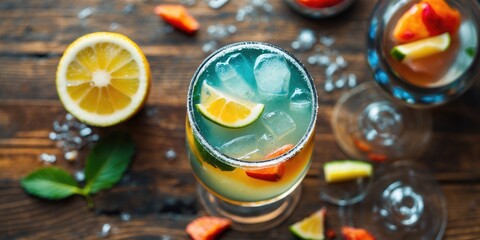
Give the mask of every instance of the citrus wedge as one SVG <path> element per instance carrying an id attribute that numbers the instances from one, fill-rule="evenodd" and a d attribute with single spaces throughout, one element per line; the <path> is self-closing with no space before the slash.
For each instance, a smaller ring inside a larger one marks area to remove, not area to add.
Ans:
<path id="1" fill-rule="evenodd" d="M 403 61 L 417 59 L 425 57 L 441 52 L 445 51 L 450 46 L 451 40 L 449 33 L 445 33 L 434 37 L 431 37 L 416 41 L 400 45 L 393 47 L 391 51 L 391 55 L 396 59 L 400 61 Z"/>
<path id="2" fill-rule="evenodd" d="M 264 109 L 264 104 L 252 102 L 244 99 L 237 99 L 212 87 L 203 81 L 200 98 L 200 103 L 195 105 L 202 115 L 208 119 L 222 126 L 232 128 L 240 128 L 249 125 L 259 118 Z"/>
<path id="3" fill-rule="evenodd" d="M 97 32 L 82 36 L 69 45 L 59 62 L 56 75 L 56 86 L 59 97 L 66 110 L 83 122 L 96 126 L 110 126 L 123 121 L 134 115 L 145 103 L 150 87 L 150 68 L 147 60 L 140 48 L 131 40 L 125 36 L 117 33 Z"/>
<path id="4" fill-rule="evenodd" d="M 328 183 L 339 182 L 346 181 L 358 178 L 371 176 L 373 172 L 373 167 L 371 163 L 361 161 L 349 160 L 344 160 L 340 161 L 335 161 L 329 162 L 324 164 L 324 168 L 325 180 Z"/>
<path id="5" fill-rule="evenodd" d="M 326 208 L 322 208 L 308 217 L 294 224 L 289 227 L 290 231 L 298 237 L 302 239 L 317 240 L 325 240 L 324 229 L 324 220 L 326 212 Z"/>

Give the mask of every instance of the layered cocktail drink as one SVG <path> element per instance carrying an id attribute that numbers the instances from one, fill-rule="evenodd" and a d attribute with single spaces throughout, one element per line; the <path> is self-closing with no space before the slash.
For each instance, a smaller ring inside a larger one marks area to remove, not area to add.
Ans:
<path id="1" fill-rule="evenodd" d="M 264 43 L 244 42 L 227 46 L 214 53 L 203 62 L 193 77 L 188 94 L 188 113 L 186 129 L 188 155 L 195 176 L 200 184 L 199 191 L 202 202 L 210 214 L 223 216 L 232 219 L 234 228 L 244 230 L 259 230 L 273 226 L 288 216 L 298 199 L 298 192 L 295 191 L 310 167 L 317 110 L 317 97 L 313 81 L 301 63 L 294 57 L 278 47 Z"/>

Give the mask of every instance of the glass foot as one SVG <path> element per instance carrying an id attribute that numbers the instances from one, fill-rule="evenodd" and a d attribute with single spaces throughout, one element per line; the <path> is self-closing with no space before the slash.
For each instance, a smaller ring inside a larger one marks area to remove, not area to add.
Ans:
<path id="1" fill-rule="evenodd" d="M 382 91 L 374 82 L 366 82 L 344 94 L 338 101 L 333 111 L 332 124 L 333 131 L 338 144 L 349 156 L 359 159 L 376 161 L 395 160 L 418 157 L 425 150 L 430 140 L 431 136 L 432 121 L 429 112 L 412 109 L 396 103 L 386 95 Z"/>
<path id="2" fill-rule="evenodd" d="M 428 171 L 408 161 L 399 161 L 390 165 L 380 173 L 379 178 L 375 180 L 364 201 L 353 206 L 355 218 L 355 225 L 361 227 L 368 229 L 378 239 L 390 239 L 392 235 L 397 239 L 425 239 L 440 240 L 444 233 L 447 221 L 447 211 L 446 202 L 442 191 L 438 184 Z"/>
<path id="3" fill-rule="evenodd" d="M 218 198 L 206 190 L 201 184 L 197 184 L 197 191 L 203 206 L 210 215 L 220 217 L 227 218 L 232 221 L 232 228 L 239 231 L 249 232 L 266 230 L 274 227 L 280 224 L 288 217 L 289 217 L 299 202 L 301 195 L 301 187 L 300 185 L 290 194 L 286 196 L 286 197 L 275 202 L 259 206 L 244 206 L 232 204 L 224 201 Z"/>

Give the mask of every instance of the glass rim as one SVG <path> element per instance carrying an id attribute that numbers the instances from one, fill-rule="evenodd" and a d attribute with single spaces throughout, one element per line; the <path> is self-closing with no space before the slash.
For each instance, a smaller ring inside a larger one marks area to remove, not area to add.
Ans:
<path id="1" fill-rule="evenodd" d="M 365 57 L 370 70 L 376 83 L 384 90 L 389 93 L 394 100 L 402 104 L 406 104 L 410 107 L 422 109 L 423 108 L 432 108 L 446 103 L 460 96 L 465 92 L 476 82 L 468 79 L 476 79 L 480 77 L 480 72 L 475 71 L 475 66 L 480 65 L 480 52 L 476 52 L 470 65 L 463 70 L 453 81 L 444 85 L 428 87 L 423 87 L 408 83 L 408 81 L 394 71 L 384 56 L 382 48 L 384 34 L 383 23 L 390 21 L 381 14 L 380 9 L 384 10 L 390 6 L 399 8 L 416 1 L 415 0 L 399 1 L 389 0 L 391 1 L 380 1 L 376 3 L 369 17 L 366 35 L 366 40 Z M 447 1 L 462 5 L 462 11 L 469 9 L 468 15 L 473 20 L 472 23 L 476 29 L 477 41 L 477 45 L 480 44 L 480 15 L 474 13 L 475 10 L 480 10 L 480 3 L 475 1 L 447 0 Z M 412 92 L 410 101 L 394 94 L 396 88 Z M 428 101 L 422 99 L 430 97 L 436 98 L 439 92 L 448 92 L 453 90 L 453 93 L 449 93 L 440 100 Z M 386 84 L 376 76 L 378 71 L 387 75 L 389 80 Z M 375 51 L 375 58 L 378 63 L 374 64 L 371 63 L 371 51 Z M 372 35 L 372 29 L 375 29 L 373 37 Z M 375 26 L 371 25 L 375 19 Z M 394 1 L 394 5 L 389 3 Z"/>
<path id="2" fill-rule="evenodd" d="M 208 56 L 199 66 L 195 72 L 190 82 L 187 94 L 187 115 L 189 124 L 193 132 L 194 136 L 201 144 L 209 154 L 228 165 L 232 165 L 236 167 L 259 168 L 272 166 L 285 161 L 295 156 L 303 149 L 310 138 L 314 136 L 314 132 L 317 118 L 318 108 L 318 97 L 315 85 L 313 79 L 303 64 L 292 54 L 280 47 L 269 43 L 254 41 L 244 41 L 230 44 L 218 49 Z M 232 52 L 237 49 L 246 48 L 255 49 L 255 45 L 260 49 L 267 49 L 282 53 L 286 57 L 291 58 L 292 62 L 301 72 L 312 94 L 312 111 L 309 124 L 301 139 L 295 144 L 294 148 L 283 154 L 274 158 L 265 160 L 249 161 L 233 158 L 222 153 L 208 142 L 200 131 L 197 122 L 195 121 L 193 101 L 193 92 L 198 81 L 200 74 L 204 72 L 207 67 L 214 61 L 219 54 L 232 50 Z"/>

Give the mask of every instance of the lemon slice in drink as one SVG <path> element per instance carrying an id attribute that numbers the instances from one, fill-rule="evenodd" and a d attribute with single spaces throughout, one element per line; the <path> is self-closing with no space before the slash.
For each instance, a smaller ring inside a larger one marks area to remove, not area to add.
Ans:
<path id="1" fill-rule="evenodd" d="M 150 87 L 150 68 L 147 60 L 140 48 L 131 40 L 125 36 L 117 33 L 97 32 L 82 36 L 68 46 L 59 63 L 56 75 L 56 86 L 60 99 L 67 111 L 83 122 L 96 126 L 110 126 L 123 121 L 134 115 L 145 103 Z"/>
<path id="2" fill-rule="evenodd" d="M 324 169 L 325 181 L 328 183 L 341 182 L 363 177 L 368 177 L 372 175 L 373 171 L 373 167 L 371 163 L 361 161 L 349 160 L 345 160 L 341 161 L 335 161 L 329 162 L 324 164 Z"/>
<path id="3" fill-rule="evenodd" d="M 449 33 L 448 32 L 434 37 L 427 38 L 404 44 L 396 46 L 391 50 L 391 55 L 396 59 L 400 61 L 412 60 L 425 57 L 441 52 L 445 51 L 450 46 L 451 40 Z"/>
<path id="4" fill-rule="evenodd" d="M 324 229 L 324 220 L 326 212 L 326 208 L 322 208 L 308 217 L 294 224 L 289 227 L 290 231 L 298 237 L 302 239 L 321 240 L 325 240 Z"/>
<path id="5" fill-rule="evenodd" d="M 222 126 L 232 128 L 240 128 L 249 125 L 259 118 L 264 109 L 264 104 L 252 102 L 245 99 L 239 99 L 229 95 L 209 85 L 205 82 L 203 82 L 201 90 L 200 103 L 195 105 L 202 115 L 208 119 Z"/>

